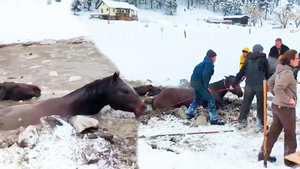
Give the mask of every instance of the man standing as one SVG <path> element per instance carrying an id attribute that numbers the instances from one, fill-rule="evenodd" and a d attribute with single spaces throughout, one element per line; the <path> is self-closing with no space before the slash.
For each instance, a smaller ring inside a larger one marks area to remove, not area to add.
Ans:
<path id="1" fill-rule="evenodd" d="M 203 61 L 196 66 L 193 71 L 193 73 L 191 77 L 191 86 L 194 90 L 195 94 L 195 97 L 193 101 L 190 105 L 186 113 L 188 119 L 194 117 L 194 113 L 196 108 L 197 108 L 202 97 L 208 102 L 208 110 L 210 118 L 210 121 L 211 125 L 223 125 L 226 123 L 219 121 L 218 115 L 216 109 L 216 105 L 214 97 L 212 96 L 208 87 L 209 87 L 209 83 L 213 74 L 214 74 L 214 62 L 216 61 L 216 57 L 217 55 L 212 49 L 208 50 L 206 55 Z"/>
<path id="2" fill-rule="evenodd" d="M 288 47 L 282 43 L 282 39 L 281 38 L 277 38 L 275 41 L 275 45 L 271 48 L 269 54 L 268 59 L 270 67 L 270 78 L 273 75 L 276 69 L 277 63 L 278 65 L 278 60 L 279 56 L 283 54 L 290 49 L 288 48 L 290 47 Z"/>
<path id="3" fill-rule="evenodd" d="M 235 85 L 239 84 L 242 77 L 246 75 L 246 82 L 244 94 L 244 98 L 242 104 L 241 111 L 238 120 L 238 128 L 247 127 L 247 120 L 253 99 L 255 94 L 257 102 L 257 119 L 256 117 L 257 124 L 254 131 L 258 132 L 262 131 L 263 127 L 263 79 L 269 79 L 270 75 L 268 61 L 264 52 L 263 54 L 263 47 L 259 44 L 253 45 L 253 53 L 247 56 L 247 58 L 240 71 L 237 75 L 234 85 L 229 87 L 230 91 L 234 89 Z"/>

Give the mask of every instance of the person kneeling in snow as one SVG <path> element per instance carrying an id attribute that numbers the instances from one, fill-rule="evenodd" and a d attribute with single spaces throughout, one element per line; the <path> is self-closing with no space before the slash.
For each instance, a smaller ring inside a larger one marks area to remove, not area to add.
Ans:
<path id="1" fill-rule="evenodd" d="M 295 118 L 296 111 L 295 107 L 297 102 L 297 85 L 293 75 L 293 69 L 298 66 L 299 62 L 299 57 L 296 50 L 289 50 L 279 57 L 279 63 L 274 74 L 270 77 L 268 84 L 271 91 L 274 96 L 272 101 L 272 105 L 273 121 L 267 134 L 267 160 L 271 162 L 275 162 L 276 158 L 270 156 L 271 151 L 281 132 L 284 128 L 284 156 L 294 153 L 296 150 L 297 145 L 296 138 L 296 116 Z M 258 155 L 258 159 L 259 161 L 264 159 L 264 149 L 262 144 L 261 150 Z M 290 161 L 284 159 L 285 165 L 290 166 L 297 165 Z"/>
<path id="2" fill-rule="evenodd" d="M 267 58 L 265 53 L 263 53 L 263 47 L 259 44 L 253 45 L 253 53 L 248 56 L 240 71 L 236 77 L 234 85 L 229 87 L 230 90 L 233 90 L 236 85 L 240 83 L 242 77 L 246 75 L 246 82 L 243 101 L 240 114 L 238 120 L 238 128 L 242 128 L 247 126 L 247 118 L 249 114 L 250 108 L 255 94 L 257 99 L 257 117 L 256 119 L 257 123 L 255 129 L 256 132 L 259 132 L 263 130 L 263 79 L 269 79 L 269 66 Z"/>
<path id="3" fill-rule="evenodd" d="M 209 87 L 209 83 L 213 74 L 214 74 L 214 62 L 216 61 L 216 57 L 217 55 L 212 49 L 208 50 L 206 55 L 203 61 L 196 66 L 193 71 L 193 73 L 191 77 L 191 85 L 194 90 L 195 94 L 195 97 L 193 101 L 190 105 L 186 113 L 188 119 L 190 119 L 195 116 L 194 115 L 195 110 L 198 106 L 202 97 L 208 102 L 208 110 L 210 118 L 210 121 L 211 125 L 223 125 L 226 123 L 219 121 L 218 116 L 216 109 L 216 105 L 214 97 L 212 96 L 208 87 Z"/>

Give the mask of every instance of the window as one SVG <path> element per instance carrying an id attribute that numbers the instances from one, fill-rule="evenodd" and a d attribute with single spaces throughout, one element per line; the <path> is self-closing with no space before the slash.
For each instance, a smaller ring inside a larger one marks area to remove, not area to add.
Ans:
<path id="1" fill-rule="evenodd" d="M 105 10 L 108 11 L 108 8 Z"/>
<path id="2" fill-rule="evenodd" d="M 101 13 L 103 13 L 103 9 L 101 9 Z"/>
<path id="3" fill-rule="evenodd" d="M 115 12 L 115 9 L 113 9 L 113 12 Z"/>
<path id="4" fill-rule="evenodd" d="M 116 11 L 119 12 L 119 10 Z"/>

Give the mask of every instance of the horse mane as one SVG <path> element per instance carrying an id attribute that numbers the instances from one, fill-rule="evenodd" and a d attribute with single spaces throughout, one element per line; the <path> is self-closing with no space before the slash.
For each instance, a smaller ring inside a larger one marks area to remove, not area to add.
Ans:
<path id="1" fill-rule="evenodd" d="M 75 93 L 80 90 L 85 90 L 84 97 L 84 98 L 88 100 L 88 101 L 95 100 L 99 94 L 103 94 L 104 92 L 105 87 L 106 87 L 110 86 L 113 79 L 113 75 L 111 76 L 109 76 L 102 79 L 98 79 L 81 87 L 69 94 L 70 95 Z"/>
<path id="2" fill-rule="evenodd" d="M 222 79 L 220 80 L 212 83 L 209 85 L 214 85 L 224 81 L 225 80 L 227 79 L 225 78 L 226 79 Z M 227 76 L 230 77 L 234 77 L 235 78 L 237 76 L 231 75 Z"/>

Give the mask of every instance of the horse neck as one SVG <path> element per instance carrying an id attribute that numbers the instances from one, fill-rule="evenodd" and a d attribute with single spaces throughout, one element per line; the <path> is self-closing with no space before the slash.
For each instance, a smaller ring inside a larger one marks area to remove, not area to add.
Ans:
<path id="1" fill-rule="evenodd" d="M 73 115 L 77 115 L 81 114 L 88 115 L 96 114 L 105 106 L 109 104 L 104 100 L 101 98 L 107 98 L 102 94 L 97 94 L 97 97 L 91 98 L 87 98 L 85 97 L 86 93 L 86 89 L 84 88 L 80 89 L 79 89 L 63 97 L 65 101 L 65 102 L 71 111 L 72 111 Z"/>
<path id="2" fill-rule="evenodd" d="M 222 79 L 224 80 L 221 80 L 210 85 L 212 86 L 210 87 L 213 91 L 214 89 L 218 95 L 222 98 L 226 95 L 228 91 L 224 81 L 227 79 Z"/>

